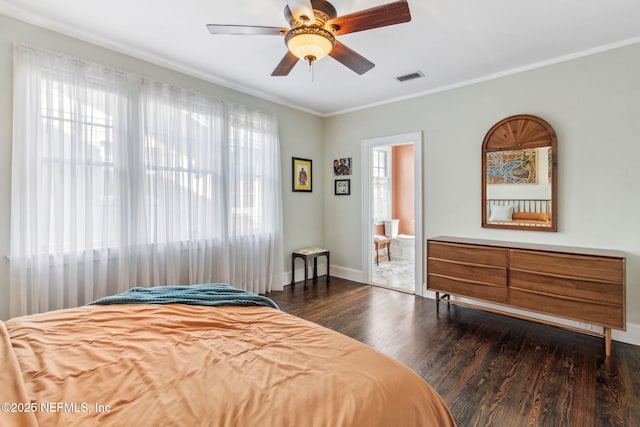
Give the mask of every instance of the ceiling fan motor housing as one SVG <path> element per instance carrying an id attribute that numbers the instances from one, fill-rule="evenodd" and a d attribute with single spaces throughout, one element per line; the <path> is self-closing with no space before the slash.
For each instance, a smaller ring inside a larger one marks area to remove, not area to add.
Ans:
<path id="1" fill-rule="evenodd" d="M 323 27 L 326 22 L 330 19 L 333 19 L 337 17 L 337 12 L 334 6 L 326 0 L 311 0 L 314 16 L 316 21 L 313 26 Z M 308 25 L 309 19 L 303 19 L 306 17 L 301 16 L 299 20 L 294 17 L 288 6 L 286 6 L 284 10 L 285 19 L 289 22 L 292 28 Z"/>

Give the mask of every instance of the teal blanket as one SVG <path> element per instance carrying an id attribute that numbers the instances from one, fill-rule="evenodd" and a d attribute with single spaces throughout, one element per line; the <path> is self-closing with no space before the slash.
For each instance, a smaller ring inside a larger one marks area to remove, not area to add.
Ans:
<path id="1" fill-rule="evenodd" d="M 279 309 L 276 303 L 269 298 L 244 290 L 235 288 L 225 284 L 201 284 L 186 286 L 164 286 L 144 288 L 136 287 L 122 293 L 97 299 L 87 305 L 126 304 L 169 304 L 176 303 L 194 305 L 219 306 L 230 305 L 251 306 L 255 305 L 262 306 L 267 306 Z"/>

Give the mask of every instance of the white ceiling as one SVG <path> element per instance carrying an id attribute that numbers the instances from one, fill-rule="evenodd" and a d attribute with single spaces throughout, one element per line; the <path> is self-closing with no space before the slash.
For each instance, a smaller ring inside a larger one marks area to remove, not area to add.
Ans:
<path id="1" fill-rule="evenodd" d="M 283 14 L 285 0 L 0 0 L 1 13 L 194 75 L 233 88 L 324 116 L 399 99 L 437 91 L 640 41 L 640 0 L 409 0 L 412 22 L 337 37 L 340 41 L 377 65 L 361 77 L 328 56 L 315 64 L 313 81 L 307 65 L 300 61 L 288 77 L 271 77 L 271 73 L 286 52 L 283 36 L 250 36 L 210 35 L 205 26 L 210 23 L 288 27 Z M 332 0 L 339 16 L 387 3 L 393 0 Z M 400 83 L 394 78 L 417 71 L 423 72 L 426 78 Z"/>

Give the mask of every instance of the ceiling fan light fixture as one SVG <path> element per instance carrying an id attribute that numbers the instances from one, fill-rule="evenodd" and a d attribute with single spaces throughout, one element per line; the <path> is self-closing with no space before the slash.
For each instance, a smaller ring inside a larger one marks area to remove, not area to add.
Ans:
<path id="1" fill-rule="evenodd" d="M 306 61 L 310 63 L 326 56 L 331 52 L 335 44 L 335 37 L 328 31 L 319 27 L 297 27 L 288 32 L 285 37 L 285 42 L 290 52 L 298 58 Z"/>

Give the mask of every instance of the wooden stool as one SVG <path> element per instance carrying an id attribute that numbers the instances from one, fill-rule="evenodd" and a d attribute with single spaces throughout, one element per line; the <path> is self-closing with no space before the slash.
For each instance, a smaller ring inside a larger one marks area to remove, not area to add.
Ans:
<path id="1" fill-rule="evenodd" d="M 390 253 L 390 239 L 381 236 L 379 237 L 374 237 L 375 256 L 376 260 L 376 265 L 379 265 L 379 259 L 387 259 L 391 262 Z M 380 249 L 386 249 L 385 253 L 382 255 L 379 254 Z"/>
<path id="2" fill-rule="evenodd" d="M 294 251 L 292 254 L 292 278 L 291 285 L 295 285 L 295 262 L 296 258 L 302 258 L 304 261 L 304 286 L 307 287 L 308 269 L 308 261 L 312 258 L 314 263 L 313 274 L 313 280 L 316 281 L 318 277 L 317 274 L 317 256 L 326 256 L 327 264 L 326 282 L 329 283 L 330 279 L 330 254 L 329 250 L 321 248 L 307 248 Z"/>

